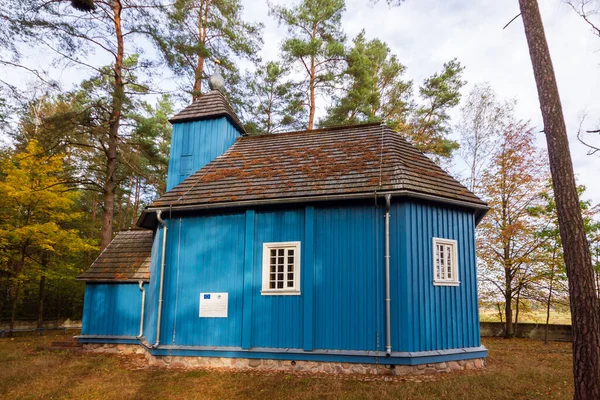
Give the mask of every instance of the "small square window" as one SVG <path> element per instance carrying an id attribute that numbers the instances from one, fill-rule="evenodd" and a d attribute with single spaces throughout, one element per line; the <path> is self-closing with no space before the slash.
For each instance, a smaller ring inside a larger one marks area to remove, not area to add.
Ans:
<path id="1" fill-rule="evenodd" d="M 455 240 L 438 238 L 433 238 L 433 284 L 435 285 L 458 286 L 460 283 L 458 279 L 458 268 L 457 245 L 457 241 Z"/>
<path id="2" fill-rule="evenodd" d="M 263 272 L 262 289 L 261 293 L 264 295 L 300 295 L 300 242 L 283 242 L 279 243 L 263 243 Z"/>

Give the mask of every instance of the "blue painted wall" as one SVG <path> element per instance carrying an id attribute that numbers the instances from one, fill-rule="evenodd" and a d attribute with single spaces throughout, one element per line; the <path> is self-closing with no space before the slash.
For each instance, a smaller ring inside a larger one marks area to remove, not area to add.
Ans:
<path id="1" fill-rule="evenodd" d="M 248 210 L 230 213 L 198 215 L 169 220 L 161 342 L 166 345 L 233 347 L 246 349 L 259 348 L 326 349 L 383 351 L 385 347 L 384 206 L 365 205 L 311 206 L 290 209 Z M 480 346 L 474 243 L 474 213 L 412 201 L 398 201 L 391 206 L 392 351 L 420 351 Z M 263 242 L 301 241 L 301 296 L 261 296 Z M 460 287 L 437 287 L 432 284 L 432 236 L 458 239 Z M 152 255 L 151 282 L 148 288 L 145 336 L 149 343 L 154 343 L 162 227 L 156 236 Z M 201 292 L 229 292 L 229 318 L 199 318 L 199 296 Z"/>
<path id="2" fill-rule="evenodd" d="M 95 283 L 87 283 L 85 291 L 83 316 L 82 325 L 82 335 L 138 336 L 139 331 L 141 304 L 141 293 L 136 283 L 103 284 Z"/>
<path id="3" fill-rule="evenodd" d="M 223 153 L 233 144 L 240 134 L 226 118 L 222 117 L 217 119 L 178 123 L 173 124 L 171 145 L 167 181 L 167 190 L 170 190 L 190 175 L 204 166 Z"/>
<path id="4" fill-rule="evenodd" d="M 398 334 L 393 336 L 392 346 L 395 351 L 423 351 L 480 346 L 480 342 L 474 232 L 474 216 L 472 212 L 415 202 L 402 202 L 393 204 L 391 215 L 391 230 L 390 234 L 392 269 L 392 318 L 392 325 Z M 432 237 L 448 238 L 457 240 L 460 286 L 433 286 L 433 266 Z"/>
<path id="5" fill-rule="evenodd" d="M 145 285 L 146 294 L 144 324 L 144 336 L 150 344 L 154 344 L 156 339 L 155 337 L 158 300 L 158 285 L 160 273 L 160 267 L 163 229 L 161 227 L 154 236 L 151 257 L 150 273 L 151 279 L 149 283 Z"/>
<path id="6" fill-rule="evenodd" d="M 384 332 L 384 272 L 383 268 L 384 230 L 383 219 L 384 209 L 371 206 L 343 206 L 331 208 L 315 208 L 315 286 L 314 345 L 316 349 L 365 350 L 383 350 L 385 341 Z"/>
<path id="7" fill-rule="evenodd" d="M 167 254 L 164 286 L 161 343 L 166 344 L 241 347 L 241 340 L 244 250 L 244 213 L 236 213 L 187 218 L 168 221 L 169 227 L 167 243 L 168 250 Z M 227 292 L 229 297 L 228 310 L 229 318 L 199 318 L 199 295 L 204 292 Z"/>
<path id="8" fill-rule="evenodd" d="M 295 209 L 287 211 L 257 212 L 255 218 L 253 251 L 252 312 L 252 347 L 302 348 L 302 334 L 303 318 L 302 295 L 270 296 L 263 296 L 260 292 L 262 288 L 262 269 L 263 243 L 270 242 L 301 241 L 301 293 L 307 283 L 302 280 L 305 274 L 302 268 L 303 259 L 304 229 L 304 209 Z"/>

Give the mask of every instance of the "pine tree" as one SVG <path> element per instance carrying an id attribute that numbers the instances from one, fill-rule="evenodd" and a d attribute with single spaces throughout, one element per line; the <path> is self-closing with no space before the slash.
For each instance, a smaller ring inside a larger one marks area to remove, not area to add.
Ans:
<path id="1" fill-rule="evenodd" d="M 425 153 L 443 157 L 449 157 L 459 147 L 457 142 L 447 138 L 450 128 L 450 117 L 448 113 L 450 109 L 458 105 L 461 97 L 460 90 L 466 82 L 462 80 L 462 74 L 464 67 L 455 59 L 444 64 L 442 72 L 437 73 L 426 79 L 419 88 L 419 95 L 422 103 L 413 110 L 412 115 L 406 129 L 400 130 L 410 142 Z"/>
<path id="2" fill-rule="evenodd" d="M 519 3 L 536 83 L 548 149 L 548 155 L 557 209 L 558 220 L 569 284 L 572 325 L 573 349 L 573 368 L 575 399 L 600 399 L 600 323 L 599 302 L 590 250 L 586 239 L 584 223 L 579 207 L 579 201 L 569 146 L 568 138 L 557 84 L 537 0 L 519 0 Z"/>
<path id="3" fill-rule="evenodd" d="M 347 82 L 347 87 L 343 91 L 343 95 L 335 99 L 334 105 L 327 110 L 327 116 L 320 124 L 325 125 L 337 125 L 350 123 L 386 121 L 388 125 L 397 130 L 402 130 L 406 124 L 411 106 L 412 81 L 403 81 L 402 77 L 406 69 L 391 52 L 387 44 L 377 39 L 368 41 L 363 30 L 353 41 L 353 47 L 347 51 L 347 67 L 344 73 L 344 77 Z"/>
<path id="4" fill-rule="evenodd" d="M 344 46 L 345 37 L 341 27 L 341 17 L 345 7 L 344 0 L 303 0 L 300 4 L 290 8 L 277 5 L 270 5 L 270 14 L 275 16 L 279 22 L 288 28 L 289 37 L 282 43 L 282 49 L 284 60 L 297 66 L 302 72 L 305 77 L 304 87 L 308 112 L 308 129 L 313 129 L 315 123 L 316 101 L 317 95 L 325 93 L 330 90 L 333 83 L 340 75 L 345 53 Z"/>
<path id="5" fill-rule="evenodd" d="M 302 100 L 302 92 L 298 90 L 298 85 L 289 79 L 290 70 L 278 62 L 268 62 L 267 64 L 258 66 L 256 72 L 250 79 L 248 97 L 252 100 L 252 118 L 246 125 L 246 129 L 252 134 L 268 134 L 286 130 L 301 129 L 303 120 L 304 110 Z"/>
<path id="6" fill-rule="evenodd" d="M 236 91 L 236 85 L 241 83 L 235 57 L 258 62 L 258 50 L 262 44 L 262 24 L 246 22 L 242 18 L 243 7 L 240 0 L 177 0 L 163 9 L 167 26 L 148 27 L 163 58 L 176 76 L 183 79 L 182 88 L 192 95 L 192 100 L 197 100 L 203 91 L 207 90 L 207 79 L 214 68 L 214 59 L 219 60 L 227 83 L 228 94 L 233 103 L 238 103 L 243 100 Z"/>

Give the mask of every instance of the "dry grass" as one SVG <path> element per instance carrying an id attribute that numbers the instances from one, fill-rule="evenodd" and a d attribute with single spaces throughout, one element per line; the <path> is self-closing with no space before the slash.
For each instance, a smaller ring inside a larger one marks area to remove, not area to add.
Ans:
<path id="1" fill-rule="evenodd" d="M 519 316 L 519 322 L 526 323 L 532 323 L 545 324 L 546 318 L 546 314 L 544 310 L 533 310 L 525 312 L 521 312 Z M 551 310 L 549 324 L 571 325 L 571 317 L 570 312 L 556 311 L 552 311 Z M 480 320 L 483 322 L 500 322 L 499 316 L 497 310 L 488 308 L 480 308 Z"/>
<path id="2" fill-rule="evenodd" d="M 522 339 L 485 339 L 484 344 L 489 348 L 488 367 L 481 371 L 466 371 L 438 375 L 428 378 L 416 377 L 397 382 L 374 381 L 366 382 L 355 379 L 336 379 L 332 377 L 240 372 L 235 373 L 197 370 L 165 370 L 150 368 L 136 369 L 135 358 L 130 357 L 66 352 L 36 351 L 36 347 L 65 336 L 56 333 L 56 336 L 29 336 L 10 339 L 0 339 L 0 399 L 55 399 L 62 398 L 85 399 L 135 399 L 146 398 L 169 399 L 245 399 L 250 398 L 291 399 L 374 399 L 391 398 L 416 399 L 572 399 L 571 350 L 569 343 L 552 343 L 546 346 L 541 342 Z"/>

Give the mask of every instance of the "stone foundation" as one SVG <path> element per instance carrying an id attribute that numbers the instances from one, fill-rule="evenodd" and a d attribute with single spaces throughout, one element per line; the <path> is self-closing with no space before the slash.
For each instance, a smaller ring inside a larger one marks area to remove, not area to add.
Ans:
<path id="1" fill-rule="evenodd" d="M 89 343 L 83 345 L 84 351 L 99 353 L 118 354 L 144 354 L 149 366 L 164 368 L 186 368 L 233 370 L 245 370 L 250 371 L 308 373 L 342 374 L 381 375 L 393 376 L 426 375 L 462 370 L 480 369 L 485 367 L 485 359 L 481 358 L 416 365 L 396 365 L 392 367 L 383 364 L 367 364 L 311 361 L 299 361 L 264 359 L 185 356 L 156 356 L 152 355 L 139 345 L 123 344 L 97 344 Z"/>

